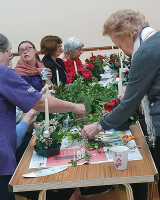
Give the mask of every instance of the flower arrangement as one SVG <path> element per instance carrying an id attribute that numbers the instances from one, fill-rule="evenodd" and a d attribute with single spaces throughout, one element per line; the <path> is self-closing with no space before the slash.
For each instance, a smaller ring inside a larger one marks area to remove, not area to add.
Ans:
<path id="1" fill-rule="evenodd" d="M 98 56 L 93 55 L 93 54 L 92 52 L 92 56 L 88 59 L 85 60 L 86 64 L 86 68 L 90 70 L 88 71 L 91 71 L 94 77 L 96 77 L 99 81 L 100 79 L 100 74 L 103 74 L 104 72 L 104 71 L 103 67 L 106 66 L 107 59 L 108 58 L 101 55 L 96 55 Z"/>
<path id="2" fill-rule="evenodd" d="M 119 72 L 119 69 L 121 66 L 119 54 L 118 55 L 114 53 L 115 54 L 111 54 L 109 57 L 108 65 L 109 67 L 117 72 Z M 130 68 L 131 62 L 131 56 L 126 56 L 124 55 L 123 59 L 122 57 L 123 68 Z"/>
<path id="3" fill-rule="evenodd" d="M 116 97 L 118 92 L 114 88 L 110 87 L 103 87 L 98 84 L 97 83 L 93 85 L 91 84 L 86 85 L 83 78 L 79 78 L 72 83 L 66 85 L 66 89 L 64 92 L 61 86 L 56 91 L 54 94 L 56 98 L 69 101 L 75 103 L 84 103 L 86 107 L 86 112 L 85 116 L 81 118 L 75 118 L 77 117 L 73 114 L 69 116 L 73 119 L 71 122 L 73 126 L 79 126 L 92 123 L 97 121 L 103 116 L 104 112 L 103 106 L 105 102 L 109 102 Z"/>
<path id="4" fill-rule="evenodd" d="M 34 127 L 36 131 L 35 135 L 38 137 L 36 137 L 35 146 L 35 151 L 39 154 L 44 156 L 45 157 L 53 156 L 54 155 L 58 154 L 60 149 L 62 138 L 64 137 L 64 133 L 61 130 L 61 128 L 62 124 L 59 124 L 58 120 L 55 118 L 54 118 L 49 121 L 49 130 L 45 130 L 44 121 L 44 120 L 38 123 L 34 123 Z M 51 155 L 51 151 L 49 154 L 48 156 L 47 150 L 54 150 L 55 149 L 56 149 L 56 153 L 53 151 Z M 58 152 L 57 150 L 58 147 Z"/>
<path id="5" fill-rule="evenodd" d="M 78 74 L 75 73 L 75 71 L 69 72 L 67 74 L 67 81 L 65 82 L 70 83 L 71 83 L 75 81 L 76 79 L 81 77 L 82 78 L 83 78 L 85 84 L 87 84 L 93 82 L 92 78 L 93 78 L 91 70 L 90 72 L 89 69 L 85 68 L 80 68 L 77 70 Z"/>

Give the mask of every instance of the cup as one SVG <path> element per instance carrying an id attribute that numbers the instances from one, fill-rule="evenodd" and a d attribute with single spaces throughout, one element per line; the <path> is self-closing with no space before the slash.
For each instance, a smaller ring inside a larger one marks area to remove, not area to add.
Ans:
<path id="1" fill-rule="evenodd" d="M 41 76 L 42 74 L 41 79 L 44 80 L 48 80 L 47 74 L 49 70 L 49 68 L 42 68 L 41 71 Z"/>
<path id="2" fill-rule="evenodd" d="M 127 167 L 128 156 L 128 152 L 129 148 L 125 146 L 116 146 L 114 147 L 113 147 L 109 150 L 112 152 L 114 164 L 116 169 L 119 170 L 125 170 Z"/>

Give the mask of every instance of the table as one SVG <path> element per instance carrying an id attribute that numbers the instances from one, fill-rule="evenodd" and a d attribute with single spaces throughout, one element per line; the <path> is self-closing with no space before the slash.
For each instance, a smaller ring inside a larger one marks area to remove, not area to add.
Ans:
<path id="1" fill-rule="evenodd" d="M 130 130 L 135 138 L 136 144 L 145 148 L 145 150 L 142 148 L 138 148 L 143 158 L 142 160 L 129 161 L 128 164 L 127 169 L 123 171 L 119 171 L 115 169 L 113 162 L 102 163 L 98 164 L 90 164 L 82 165 L 74 167 L 68 167 L 68 169 L 62 172 L 55 174 L 47 176 L 35 178 L 25 178 L 21 175 L 32 172 L 37 170 L 29 170 L 29 165 L 33 150 L 35 142 L 35 137 L 33 137 L 24 154 L 9 184 L 9 191 L 14 192 L 41 190 L 39 197 L 39 200 L 45 200 L 45 191 L 49 189 L 54 189 L 67 188 L 91 186 L 106 185 L 124 184 L 126 187 L 127 196 L 129 200 L 132 200 L 133 198 L 132 190 L 129 183 L 152 182 L 151 189 L 150 200 L 153 200 L 153 197 L 155 184 L 154 182 L 158 181 L 158 173 L 154 163 L 147 145 L 146 143 L 140 126 L 138 122 L 137 124 L 130 126 Z"/>

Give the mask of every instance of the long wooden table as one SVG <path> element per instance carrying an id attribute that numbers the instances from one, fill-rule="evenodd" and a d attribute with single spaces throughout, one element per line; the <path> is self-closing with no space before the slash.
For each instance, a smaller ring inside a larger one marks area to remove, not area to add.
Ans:
<path id="1" fill-rule="evenodd" d="M 128 161 L 127 169 L 123 171 L 119 171 L 115 169 L 113 162 L 104 163 L 96 164 L 89 164 L 73 167 L 68 167 L 68 169 L 62 172 L 55 174 L 47 176 L 35 178 L 25 178 L 21 175 L 35 171 L 35 169 L 29 171 L 29 165 L 34 147 L 35 142 L 35 138 L 33 137 L 20 162 L 9 184 L 9 191 L 14 192 L 41 190 L 40 194 L 39 199 L 45 199 L 45 191 L 50 189 L 73 188 L 78 187 L 93 186 L 104 185 L 125 184 L 126 188 L 128 199 L 133 200 L 132 190 L 128 184 L 131 183 L 152 182 L 150 199 L 153 200 L 154 189 L 155 185 L 154 182 L 158 181 L 158 173 L 154 163 L 147 146 L 140 126 L 138 122 L 137 124 L 131 126 L 130 129 L 135 139 L 136 144 L 145 148 L 145 150 L 142 148 L 138 148 L 143 158 L 142 160 Z"/>

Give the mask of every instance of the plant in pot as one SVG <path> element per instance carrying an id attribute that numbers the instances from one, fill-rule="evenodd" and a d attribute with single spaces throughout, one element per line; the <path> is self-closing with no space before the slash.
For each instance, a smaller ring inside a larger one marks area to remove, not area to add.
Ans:
<path id="1" fill-rule="evenodd" d="M 63 132 L 61 132 L 61 124 L 59 124 L 57 120 L 54 118 L 49 121 L 49 130 L 46 130 L 44 124 L 44 120 L 41 122 L 37 124 L 35 124 L 36 135 L 36 139 L 34 148 L 37 153 L 45 157 L 50 157 L 56 155 L 58 155 L 60 152 L 61 143 L 62 139 L 64 136 Z"/>

